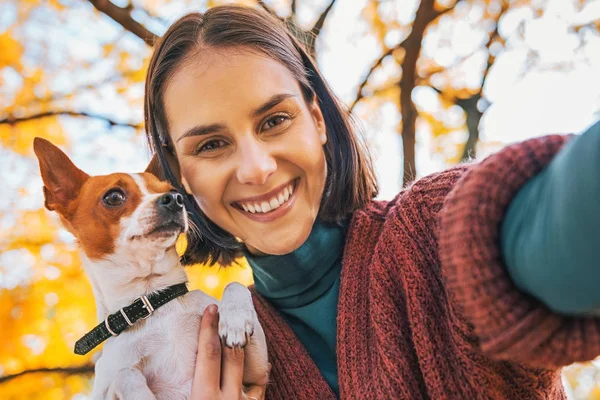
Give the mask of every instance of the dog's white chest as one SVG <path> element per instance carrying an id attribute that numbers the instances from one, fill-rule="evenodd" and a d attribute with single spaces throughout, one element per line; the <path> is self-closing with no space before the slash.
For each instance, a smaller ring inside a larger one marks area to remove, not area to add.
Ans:
<path id="1" fill-rule="evenodd" d="M 187 397 L 190 392 L 194 369 L 201 314 L 206 306 L 216 301 L 200 291 L 192 291 L 156 310 L 152 317 L 144 321 L 137 327 L 133 327 L 116 337 L 111 338 L 105 343 L 102 356 L 97 362 L 96 376 L 109 381 L 116 379 L 118 370 L 130 367 L 140 370 L 146 378 L 147 385 L 157 398 L 174 399 Z"/>
<path id="2" fill-rule="evenodd" d="M 209 304 L 218 304 L 220 317 L 219 326 L 219 333 L 226 346 L 244 346 L 247 356 L 244 360 L 244 382 L 259 382 L 267 372 L 268 362 L 264 334 L 253 309 L 249 290 L 240 284 L 232 283 L 226 287 L 221 303 L 200 291 L 192 291 L 171 301 L 155 311 L 150 318 L 109 339 L 105 344 L 103 353 L 96 365 L 96 378 L 92 395 L 93 399 L 115 398 L 124 399 L 186 399 L 190 396 L 197 352 L 201 314 Z M 126 392 L 126 397 L 118 395 Z"/>

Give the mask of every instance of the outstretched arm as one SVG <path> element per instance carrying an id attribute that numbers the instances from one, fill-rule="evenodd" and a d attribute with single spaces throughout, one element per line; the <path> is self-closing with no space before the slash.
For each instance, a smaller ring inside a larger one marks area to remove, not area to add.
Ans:
<path id="1" fill-rule="evenodd" d="M 524 292 L 536 298 L 554 311 L 565 314 L 600 314 L 600 121 L 566 144 L 547 167 L 523 186 L 509 206 L 501 231 L 502 252 L 509 274 L 517 287 Z"/>
<path id="2" fill-rule="evenodd" d="M 470 322 L 478 339 L 478 345 L 485 354 L 494 359 L 525 363 L 531 366 L 554 369 L 579 361 L 591 360 L 600 355 L 600 315 L 590 313 L 595 308 L 592 300 L 585 306 L 589 313 L 566 313 L 564 303 L 559 310 L 546 299 L 537 297 L 515 277 L 515 266 L 503 250 L 502 241 L 503 227 L 509 226 L 506 219 L 517 198 L 527 186 L 544 174 L 571 159 L 582 163 L 587 158 L 586 172 L 578 166 L 560 167 L 566 171 L 565 180 L 555 186 L 559 193 L 554 195 L 551 204 L 557 206 L 556 196 L 576 202 L 562 205 L 568 217 L 566 222 L 561 221 L 561 230 L 578 231 L 572 224 L 577 214 L 582 225 L 597 230 L 598 209 L 583 210 L 583 201 L 598 198 L 589 194 L 592 186 L 598 184 L 592 164 L 597 165 L 590 140 L 598 144 L 595 125 L 585 135 L 568 137 L 555 135 L 537 138 L 512 145 L 476 164 L 472 164 L 447 195 L 439 215 L 438 241 L 443 273 L 456 313 Z M 587 262 L 579 261 L 578 268 L 571 264 L 568 268 L 559 261 L 556 265 L 558 273 L 567 275 L 576 269 L 585 274 Z M 538 268 L 530 280 L 542 280 L 549 272 L 547 265 L 543 265 L 548 259 L 544 258 L 538 266 L 525 268 Z M 583 254 L 578 244 L 565 250 L 566 257 Z M 590 174 L 582 180 L 584 188 L 572 189 L 574 175 L 579 179 L 582 174 Z M 559 290 L 568 289 L 562 296 L 577 299 L 578 293 L 566 284 Z M 548 253 L 557 242 L 547 242 L 537 250 Z M 563 185 L 576 196 L 564 196 L 561 190 Z M 552 223 L 548 223 L 545 232 L 558 230 Z M 559 243 L 564 232 L 555 233 Z M 580 215 L 568 207 L 579 207 Z M 520 252 L 524 246 L 518 241 Z M 583 217 L 591 219 L 582 223 Z M 582 296 L 589 302 L 590 296 Z M 572 158 L 571 151 L 578 153 Z M 587 279 L 596 279 L 590 274 Z"/>

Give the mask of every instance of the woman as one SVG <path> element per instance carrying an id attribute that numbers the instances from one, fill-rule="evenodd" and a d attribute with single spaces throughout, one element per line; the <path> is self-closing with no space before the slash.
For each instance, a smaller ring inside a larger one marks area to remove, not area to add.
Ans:
<path id="1" fill-rule="evenodd" d="M 372 201 L 378 190 L 370 160 L 346 114 L 307 54 L 279 22 L 260 10 L 230 6 L 188 15 L 176 22 L 158 43 L 149 67 L 146 85 L 145 118 L 149 143 L 160 159 L 165 175 L 179 190 L 187 192 L 186 205 L 197 228 L 191 234 L 183 262 L 230 262 L 242 253 L 247 256 L 255 277 L 254 302 L 267 337 L 272 368 L 266 398 L 280 399 L 380 398 L 387 399 L 564 398 L 559 367 L 600 355 L 600 320 L 593 315 L 600 305 L 600 299 L 594 287 L 593 246 L 599 236 L 600 217 L 595 196 L 600 195 L 600 125 L 575 139 L 558 136 L 535 139 L 506 149 L 478 164 L 460 166 L 415 182 L 390 202 Z M 214 309 L 203 317 L 193 398 L 241 398 L 242 354 L 219 346 Z M 246 395 L 263 399 L 265 387 L 252 387 Z"/>

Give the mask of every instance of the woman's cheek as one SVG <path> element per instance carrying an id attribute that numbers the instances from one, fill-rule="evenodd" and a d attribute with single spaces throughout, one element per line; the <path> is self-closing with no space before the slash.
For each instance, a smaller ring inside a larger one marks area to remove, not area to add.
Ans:
<path id="1" fill-rule="evenodd" d="M 203 191 L 205 186 L 203 177 L 199 174 L 197 170 L 195 165 L 189 165 L 192 163 L 185 163 L 182 167 L 182 181 L 186 190 L 195 197 L 199 203 L 201 199 L 205 197 Z"/>
<path id="2" fill-rule="evenodd" d="M 192 178 L 193 176 L 190 172 L 190 168 L 188 164 L 180 160 L 180 164 L 182 180 L 182 183 L 187 193 L 194 195 L 195 193 L 193 185 L 194 182 Z"/>
<path id="3" fill-rule="evenodd" d="M 193 191 L 190 186 L 187 179 L 185 178 L 185 174 L 182 174 L 182 184 L 186 193 L 191 194 L 193 193 Z"/>
<path id="4" fill-rule="evenodd" d="M 201 172 L 207 168 L 206 167 L 196 166 L 192 168 L 191 167 L 188 176 L 188 180 L 190 184 L 191 193 L 195 198 L 200 207 L 209 217 L 218 209 L 222 202 L 221 201 L 225 185 L 221 176 L 214 169 L 209 173 L 205 174 Z"/>

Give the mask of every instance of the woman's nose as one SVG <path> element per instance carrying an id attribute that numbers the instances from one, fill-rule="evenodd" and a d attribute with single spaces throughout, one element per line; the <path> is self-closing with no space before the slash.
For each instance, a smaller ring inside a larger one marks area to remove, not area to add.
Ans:
<path id="1" fill-rule="evenodd" d="M 252 184 L 261 185 L 265 183 L 270 175 L 275 172 L 277 168 L 277 164 L 275 160 L 263 144 L 253 141 L 247 141 L 240 149 L 240 163 L 237 172 L 237 178 L 241 184 Z"/>

